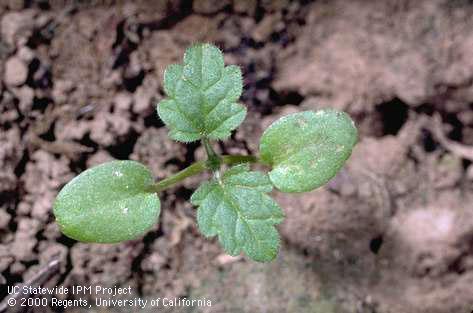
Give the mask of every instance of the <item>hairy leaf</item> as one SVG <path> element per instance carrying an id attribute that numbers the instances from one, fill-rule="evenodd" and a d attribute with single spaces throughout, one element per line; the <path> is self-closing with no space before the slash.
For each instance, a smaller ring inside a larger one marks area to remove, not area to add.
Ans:
<path id="1" fill-rule="evenodd" d="M 242 75 L 239 67 L 232 65 L 225 67 L 222 53 L 218 48 L 210 44 L 197 44 L 186 50 L 183 65 L 175 64 L 168 66 L 164 75 L 164 89 L 168 97 L 159 103 L 157 109 L 159 116 L 170 130 L 169 136 L 177 141 L 190 142 L 203 138 L 218 139 L 224 139 L 230 136 L 232 130 L 239 126 L 245 117 L 246 113 L 245 107 L 236 102 L 242 93 Z"/>
<path id="2" fill-rule="evenodd" d="M 237 255 L 242 251 L 255 261 L 266 262 L 275 258 L 279 247 L 279 235 L 274 225 L 279 224 L 284 216 L 282 210 L 272 198 L 266 194 L 272 190 L 272 185 L 266 174 L 259 172 L 250 172 L 248 164 L 242 164 L 234 167 L 225 172 L 222 177 L 216 178 L 202 184 L 191 197 L 191 202 L 199 207 L 197 213 L 197 219 L 200 231 L 207 237 L 218 235 L 219 240 L 226 252 L 231 255 Z"/>
<path id="3" fill-rule="evenodd" d="M 113 243 L 137 238 L 151 228 L 157 221 L 160 211 L 160 203 L 156 194 L 148 190 L 149 185 L 153 183 L 152 175 L 146 167 L 136 161 L 112 161 L 92 168 L 85 171 L 65 185 L 58 195 L 54 204 L 54 213 L 62 232 L 68 237 L 84 242 Z"/>
<path id="4" fill-rule="evenodd" d="M 272 183 L 280 190 L 286 192 L 299 192 L 310 191 L 327 183 L 341 168 L 349 157 L 354 146 L 357 141 L 357 130 L 353 122 L 346 113 L 330 109 L 315 112 L 309 111 L 292 114 L 281 118 L 268 127 L 263 134 L 260 141 L 260 151 L 262 161 L 274 167 L 269 174 Z"/>

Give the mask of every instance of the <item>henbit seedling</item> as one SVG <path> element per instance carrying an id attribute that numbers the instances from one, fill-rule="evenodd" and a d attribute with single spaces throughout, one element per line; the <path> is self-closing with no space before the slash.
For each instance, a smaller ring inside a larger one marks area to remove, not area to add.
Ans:
<path id="1" fill-rule="evenodd" d="M 185 142 L 201 141 L 207 154 L 207 159 L 195 163 L 172 176 L 155 183 L 151 172 L 142 164 L 130 160 L 108 162 L 85 171 L 65 185 L 58 195 L 54 205 L 54 213 L 61 230 L 66 236 L 83 242 L 114 243 L 139 238 L 157 222 L 160 212 L 160 202 L 157 194 L 173 186 L 188 177 L 210 170 L 214 174 L 209 181 L 203 182 L 189 199 L 197 208 L 197 223 L 202 234 L 207 237 L 217 236 L 225 251 L 232 256 L 244 252 L 253 260 L 263 262 L 273 260 L 277 255 L 280 240 L 275 225 L 280 224 L 284 217 L 283 211 L 269 195 L 274 185 L 279 191 L 292 193 L 310 191 L 327 183 L 341 168 L 350 155 L 357 140 L 357 130 L 353 122 L 347 114 L 330 109 L 301 112 L 282 117 L 265 130 L 260 141 L 260 155 L 219 155 L 212 147 L 212 140 L 224 140 L 242 123 L 246 114 L 246 108 L 237 102 L 242 92 L 242 76 L 239 67 L 233 65 L 225 66 L 223 56 L 218 48 L 210 44 L 196 44 L 186 50 L 182 64 L 174 64 L 167 67 L 164 76 L 164 90 L 168 98 L 161 101 L 157 107 L 158 115 L 169 129 L 169 136 L 176 141 Z M 250 170 L 250 163 L 260 163 L 270 168 L 269 173 Z"/>

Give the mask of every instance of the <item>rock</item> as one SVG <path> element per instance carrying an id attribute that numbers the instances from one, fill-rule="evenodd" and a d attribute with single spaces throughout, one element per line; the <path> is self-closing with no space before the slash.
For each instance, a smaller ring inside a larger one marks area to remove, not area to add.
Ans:
<path id="1" fill-rule="evenodd" d="M 14 95 L 19 99 L 19 107 L 20 111 L 24 114 L 26 114 L 31 111 L 33 101 L 34 97 L 35 94 L 33 89 L 28 86 L 24 85 L 19 88 L 12 88 L 11 90 Z"/>
<path id="2" fill-rule="evenodd" d="M 46 225 L 43 234 L 44 238 L 45 238 L 50 241 L 56 241 L 56 239 L 62 236 L 59 226 L 57 223 L 50 223 Z"/>
<path id="3" fill-rule="evenodd" d="M 35 52 L 28 47 L 24 46 L 20 47 L 17 53 L 19 59 L 20 59 L 26 63 L 24 64 L 30 64 L 30 62 L 34 59 L 35 55 Z"/>
<path id="4" fill-rule="evenodd" d="M 123 79 L 131 81 L 140 79 L 139 78 L 139 76 L 143 75 L 143 69 L 141 64 L 139 60 L 138 54 L 134 51 L 130 56 L 130 60 L 123 74 Z"/>
<path id="5" fill-rule="evenodd" d="M 30 34 L 34 27 L 35 22 L 34 21 L 35 12 L 32 10 L 26 10 L 19 12 L 12 12 L 4 15 L 1 21 L 0 27 L 1 31 L 1 35 L 4 41 L 13 46 L 16 44 L 19 39 L 27 37 Z"/>
<path id="6" fill-rule="evenodd" d="M 1 247 L 0 245 L 0 272 L 4 272 L 14 261 L 14 259 L 6 245 L 2 245 Z"/>
<path id="7" fill-rule="evenodd" d="M 115 107 L 120 111 L 128 111 L 130 108 L 132 104 L 133 99 L 131 95 L 128 93 L 124 92 L 120 92 L 115 96 L 114 101 Z"/>
<path id="8" fill-rule="evenodd" d="M 18 261 L 16 262 L 14 262 L 10 267 L 10 273 L 16 275 L 20 275 L 25 271 L 26 267 L 25 265 Z"/>
<path id="9" fill-rule="evenodd" d="M 57 192 L 53 192 L 49 191 L 42 194 L 42 197 L 38 198 L 37 201 L 33 201 L 31 204 L 31 217 L 38 221 L 45 223 L 47 222 L 50 217 L 51 210 L 52 204 L 54 201 Z"/>
<path id="10" fill-rule="evenodd" d="M 94 119 L 90 125 L 90 138 L 94 141 L 104 146 L 112 145 L 118 138 L 122 138 L 131 130 L 132 124 L 128 112 L 118 112 L 116 111 L 112 114 L 105 112 L 99 112 L 95 114 Z"/>
<path id="11" fill-rule="evenodd" d="M 35 236 L 40 227 L 40 223 L 33 219 L 24 218 L 19 221 L 17 231 L 16 231 L 14 240 L 10 247 L 13 255 L 17 261 L 32 261 L 35 257 L 33 251 L 34 248 L 37 243 Z"/>
<path id="12" fill-rule="evenodd" d="M 2 208 L 0 211 L 0 230 L 6 229 L 7 228 L 9 223 L 11 219 L 10 213 L 9 215 L 3 207 Z"/>
<path id="13" fill-rule="evenodd" d="M 235 0 L 233 3 L 233 10 L 239 13 L 245 13 L 249 15 L 249 16 L 253 16 L 255 13 L 257 6 L 257 1 L 255 0 Z"/>
<path id="14" fill-rule="evenodd" d="M 383 288 L 374 290 L 372 294 L 375 301 L 380 303 L 379 312 L 467 312 L 471 310 L 471 293 L 467 291 L 471 289 L 473 257 L 471 245 L 464 240 L 470 237 L 470 243 L 473 233 L 472 212 L 470 207 L 471 197 L 461 198 L 458 193 L 447 192 L 425 206 L 407 210 L 395 216 L 388 225 L 380 255 L 381 260 L 389 260 L 384 267 L 379 285 L 389 283 L 392 290 L 400 290 L 399 296 L 395 297 L 389 292 Z M 405 306 L 410 309 L 404 310 Z"/>
<path id="15" fill-rule="evenodd" d="M 404 255 L 397 261 L 414 275 L 421 276 L 428 274 L 439 274 L 448 270 L 448 266 L 452 259 L 456 258 L 458 253 L 454 243 L 460 239 L 456 233 L 455 222 L 456 215 L 455 210 L 431 208 L 426 208 L 414 209 L 399 215 L 394 218 L 391 223 L 387 238 L 389 243 L 396 246 L 396 251 L 400 251 L 399 255 Z"/>
<path id="16" fill-rule="evenodd" d="M 5 64 L 4 81 L 6 85 L 11 86 L 18 86 L 24 84 L 28 76 L 28 69 L 24 62 L 20 58 L 16 57 L 10 57 Z"/>
<path id="17" fill-rule="evenodd" d="M 266 15 L 263 19 L 252 32 L 252 36 L 255 40 L 260 42 L 267 41 L 272 33 L 283 30 L 285 26 L 282 20 L 282 16 L 279 12 L 275 14 Z"/>
<path id="18" fill-rule="evenodd" d="M 157 104 L 161 98 L 161 97 L 158 91 L 159 87 L 159 83 L 157 79 L 152 75 L 147 75 L 144 80 L 142 85 L 138 87 L 133 96 L 133 112 L 137 114 L 149 114 L 155 110 Z"/>

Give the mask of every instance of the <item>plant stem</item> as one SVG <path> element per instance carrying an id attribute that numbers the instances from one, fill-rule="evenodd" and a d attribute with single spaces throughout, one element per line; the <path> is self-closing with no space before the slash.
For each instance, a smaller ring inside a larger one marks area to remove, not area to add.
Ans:
<path id="1" fill-rule="evenodd" d="M 221 160 L 223 164 L 232 165 L 243 163 L 257 163 L 260 161 L 258 157 L 250 155 L 225 155 L 221 157 Z"/>
<path id="2" fill-rule="evenodd" d="M 210 142 L 207 138 L 203 138 L 202 141 L 203 144 L 205 149 L 208 156 L 209 157 L 218 157 L 218 155 L 210 144 Z"/>
<path id="3" fill-rule="evenodd" d="M 203 137 L 202 142 L 204 146 L 208 157 L 207 164 L 208 168 L 215 172 L 219 170 L 221 163 L 221 158 L 215 151 L 212 147 L 208 139 Z"/>
<path id="4" fill-rule="evenodd" d="M 201 173 L 209 169 L 208 161 L 199 161 L 194 163 L 186 168 L 169 177 L 162 180 L 150 186 L 150 191 L 156 192 L 160 192 L 165 190 L 171 187 L 187 178 Z M 241 155 L 224 155 L 219 158 L 223 164 L 229 165 L 233 165 L 243 163 L 255 163 L 259 162 L 259 158 L 255 156 Z"/>
<path id="5" fill-rule="evenodd" d="M 159 192 L 164 190 L 187 178 L 201 173 L 207 169 L 206 161 L 200 161 L 195 163 L 173 175 L 158 182 L 151 186 L 151 190 L 155 192 Z"/>

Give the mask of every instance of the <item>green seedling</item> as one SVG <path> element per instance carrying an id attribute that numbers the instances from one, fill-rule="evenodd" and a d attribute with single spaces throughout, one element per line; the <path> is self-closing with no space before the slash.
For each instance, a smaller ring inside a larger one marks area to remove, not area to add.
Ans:
<path id="1" fill-rule="evenodd" d="M 276 121 L 265 130 L 260 140 L 260 156 L 242 155 L 219 155 L 212 147 L 213 140 L 226 140 L 245 118 L 246 108 L 237 102 L 242 92 L 242 75 L 238 66 L 225 66 L 223 56 L 218 48 L 210 44 L 196 44 L 186 50 L 182 64 L 172 64 L 166 70 L 164 76 L 164 90 L 167 97 L 157 105 L 158 115 L 168 128 L 170 137 L 176 141 L 185 142 L 201 141 L 207 153 L 207 159 L 199 161 L 168 178 L 155 182 L 151 173 L 145 166 L 137 162 L 128 160 L 108 162 L 85 171 L 65 185 L 58 195 L 54 205 L 54 213 L 61 230 L 66 236 L 83 242 L 112 243 L 135 239 L 147 232 L 158 220 L 160 212 L 160 202 L 157 194 L 173 186 L 188 177 L 207 171 L 212 172 L 212 178 L 202 183 L 189 200 L 197 207 L 197 223 L 202 234 L 207 237 L 216 236 L 226 252 L 231 255 L 237 255 L 243 252 L 251 259 L 262 262 L 273 260 L 278 253 L 280 238 L 275 226 L 283 221 L 284 213 L 270 195 L 274 187 L 283 192 L 293 193 L 310 191 L 327 183 L 341 168 L 349 157 L 357 139 L 357 130 L 349 116 L 343 112 L 327 109 L 315 112 L 309 111 L 287 115 Z M 249 167 L 253 162 L 265 165 L 269 172 L 253 171 Z"/>

